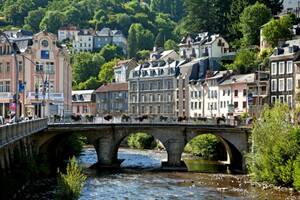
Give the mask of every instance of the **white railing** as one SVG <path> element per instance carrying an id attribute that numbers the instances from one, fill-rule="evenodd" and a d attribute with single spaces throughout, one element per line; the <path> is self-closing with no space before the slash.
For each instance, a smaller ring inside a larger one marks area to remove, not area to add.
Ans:
<path id="1" fill-rule="evenodd" d="M 0 147 L 4 146 L 20 139 L 27 136 L 40 131 L 48 127 L 48 118 L 43 118 L 45 119 L 40 119 L 25 121 L 22 122 L 5 125 L 0 126 Z"/>
<path id="2" fill-rule="evenodd" d="M 39 100 L 46 99 L 46 100 L 48 99 L 56 101 L 62 101 L 64 100 L 64 96 L 63 93 L 55 93 L 49 92 L 51 93 L 46 92 L 44 96 L 43 93 L 38 93 L 37 97 Z M 28 97 L 26 98 L 31 99 L 36 99 L 36 93 L 34 92 L 29 92 L 27 93 L 28 95 Z"/>
<path id="3" fill-rule="evenodd" d="M 13 97 L 13 93 L 7 92 L 0 92 L 0 99 L 12 99 Z"/>

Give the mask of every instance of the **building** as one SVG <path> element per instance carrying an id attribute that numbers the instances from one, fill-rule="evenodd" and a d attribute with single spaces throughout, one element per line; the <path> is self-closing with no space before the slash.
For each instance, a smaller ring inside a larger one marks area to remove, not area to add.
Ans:
<path id="1" fill-rule="evenodd" d="M 72 91 L 72 113 L 76 115 L 86 116 L 87 115 L 92 116 L 96 116 L 96 108 L 95 95 L 94 90 L 79 90 L 77 91 Z"/>
<path id="2" fill-rule="evenodd" d="M 287 103 L 289 106 L 294 108 L 296 106 L 300 83 L 299 81 L 300 79 L 299 61 L 300 47 L 300 40 L 291 40 L 286 42 L 282 47 L 275 48 L 274 52 L 270 58 L 270 86 L 271 84 L 270 91 L 270 103 L 274 104 L 277 100 L 283 103 Z"/>
<path id="3" fill-rule="evenodd" d="M 19 78 L 20 104 L 19 113 L 24 116 L 28 115 L 41 117 L 53 114 L 63 115 L 67 115 L 71 113 L 71 82 L 72 82 L 70 61 L 68 53 L 64 47 L 57 46 L 56 42 L 57 40 L 55 35 L 45 32 L 40 32 L 29 38 L 28 36 L 25 37 L 11 38 L 11 41 L 16 43 L 19 47 L 20 51 L 17 57 L 19 68 Z M 12 55 L 11 57 L 12 52 L 9 46 L 2 37 L 1 39 L 0 52 L 0 101 L 2 105 L 1 114 L 3 116 L 8 117 L 9 112 L 14 111 L 14 98 L 16 91 L 16 66 Z"/>
<path id="4" fill-rule="evenodd" d="M 176 62 L 168 63 L 162 60 L 157 60 L 155 61 L 145 62 L 134 69 L 130 71 L 129 82 L 129 98 L 128 102 L 129 110 L 129 114 L 135 116 L 147 115 L 160 116 L 164 116 L 175 117 L 175 98 L 174 98 L 176 86 L 176 81 L 175 74 L 178 61 Z"/>
<path id="5" fill-rule="evenodd" d="M 263 108 L 264 104 L 268 104 L 268 92 L 269 86 L 268 82 L 269 78 L 269 72 L 263 72 L 259 71 L 254 73 L 248 74 L 233 75 L 228 78 L 222 82 L 219 86 L 219 105 L 220 109 L 219 116 L 223 116 L 227 117 L 232 116 L 241 116 L 246 113 L 253 117 L 258 117 Z"/>
<path id="6" fill-rule="evenodd" d="M 131 70 L 138 66 L 138 63 L 133 59 L 129 59 L 131 60 L 122 60 L 118 62 L 114 68 L 115 82 L 120 83 L 127 82 L 129 77 L 129 74 Z"/>
<path id="7" fill-rule="evenodd" d="M 174 50 L 167 50 L 165 51 L 159 48 L 154 47 L 153 51 L 150 54 L 150 59 L 151 61 L 158 60 L 163 60 L 167 62 L 171 62 L 173 61 L 180 60 L 180 57 L 178 53 Z"/>
<path id="8" fill-rule="evenodd" d="M 82 29 L 76 34 L 74 40 L 72 40 L 73 52 L 83 52 L 92 51 L 94 50 L 93 41 L 93 30 L 87 29 Z"/>
<path id="9" fill-rule="evenodd" d="M 178 45 L 179 47 L 180 56 L 184 59 L 203 58 L 208 57 L 210 60 L 210 65 L 213 66 L 219 65 L 218 62 L 223 56 L 227 56 L 235 53 L 230 52 L 229 45 L 227 41 L 221 36 L 217 34 L 210 35 L 206 32 L 202 33 L 200 33 L 196 35 L 189 34 L 187 35 L 182 39 L 180 44 Z"/>
<path id="10" fill-rule="evenodd" d="M 25 89 L 26 93 L 26 97 L 25 108 L 28 112 L 37 116 L 46 116 L 56 114 L 63 116 L 71 115 L 72 98 L 71 94 L 72 90 L 72 77 L 69 53 L 65 47 L 57 46 L 57 37 L 53 34 L 41 31 L 43 32 L 35 34 L 32 39 L 33 40 L 33 44 L 27 48 L 24 54 L 25 58 L 25 77 L 26 85 Z"/>
<path id="11" fill-rule="evenodd" d="M 99 31 L 96 31 L 95 35 L 94 36 L 94 50 L 98 50 L 108 44 L 114 44 L 122 48 L 125 55 L 127 52 L 127 40 L 126 38 L 120 30 L 112 30 L 109 28 L 104 28 Z"/>
<path id="12" fill-rule="evenodd" d="M 68 40 L 72 41 L 75 40 L 75 39 L 80 31 L 76 26 L 69 26 L 67 27 L 63 27 L 58 30 L 58 41 L 60 42 L 64 42 L 62 41 Z"/>
<path id="13" fill-rule="evenodd" d="M 282 15 L 289 13 L 294 13 L 298 19 L 300 16 L 300 0 L 283 0 L 283 8 L 281 14 Z"/>
<path id="14" fill-rule="evenodd" d="M 111 115 L 116 116 L 120 116 L 123 114 L 127 114 L 128 112 L 128 84 L 126 83 L 110 83 L 101 86 L 95 91 L 96 99 L 96 105 L 97 115 L 103 116 L 108 114 Z"/>

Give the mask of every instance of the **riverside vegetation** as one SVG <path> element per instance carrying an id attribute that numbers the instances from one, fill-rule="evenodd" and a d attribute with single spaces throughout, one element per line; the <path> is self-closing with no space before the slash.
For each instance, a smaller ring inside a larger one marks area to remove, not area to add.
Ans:
<path id="1" fill-rule="evenodd" d="M 58 176 L 58 183 L 56 197 L 57 200 L 75 200 L 79 198 L 86 179 L 87 177 L 83 174 L 76 161 L 75 157 L 72 157 L 69 162 L 66 168 L 66 174 L 64 174 L 60 172 Z"/>
<path id="2" fill-rule="evenodd" d="M 282 186 L 290 187 L 294 186 L 295 189 L 300 190 L 300 127 L 295 121 L 298 117 L 300 111 L 294 111 L 294 117 L 291 113 L 288 106 L 289 105 L 277 103 L 273 108 L 266 107 L 263 111 L 259 120 L 255 121 L 251 139 L 253 151 L 248 155 L 248 161 L 250 173 L 252 180 L 260 182 L 264 182 Z M 294 119 L 294 123 L 292 124 L 292 119 Z"/>

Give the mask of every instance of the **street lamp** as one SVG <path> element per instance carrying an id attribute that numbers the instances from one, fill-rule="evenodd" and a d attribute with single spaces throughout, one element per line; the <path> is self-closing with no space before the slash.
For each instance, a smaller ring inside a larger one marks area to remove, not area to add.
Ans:
<path id="1" fill-rule="evenodd" d="M 16 72 L 15 76 L 16 80 L 16 98 L 15 96 L 16 102 L 15 121 L 16 122 L 18 123 L 19 119 L 19 114 L 18 110 L 19 104 L 19 67 L 17 59 L 17 53 L 21 53 L 20 52 L 16 44 L 17 43 L 11 43 L 7 36 L 4 32 L 0 30 L 0 36 L 3 36 L 9 45 L 13 53 L 14 59 L 15 60 Z"/>

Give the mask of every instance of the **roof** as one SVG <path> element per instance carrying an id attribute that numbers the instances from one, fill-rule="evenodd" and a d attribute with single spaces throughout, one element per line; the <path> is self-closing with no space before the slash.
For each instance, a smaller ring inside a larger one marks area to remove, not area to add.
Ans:
<path id="1" fill-rule="evenodd" d="M 97 89 L 96 90 L 95 92 L 98 93 L 110 92 L 119 91 L 128 91 L 128 83 L 108 83 L 110 84 L 106 84 L 101 86 Z"/>
<path id="2" fill-rule="evenodd" d="M 122 60 L 118 61 L 115 67 L 113 68 L 118 68 L 121 66 L 119 65 L 124 65 L 129 63 L 134 59 L 129 59 L 127 60 Z"/>
<path id="3" fill-rule="evenodd" d="M 252 73 L 250 74 L 234 75 L 232 76 L 228 79 L 221 83 L 220 85 L 227 85 L 235 83 L 235 84 L 238 83 L 251 83 L 255 82 L 255 73 Z"/>
<path id="4" fill-rule="evenodd" d="M 95 90 L 78 90 L 76 91 L 72 91 L 72 102 L 89 102 L 93 101 L 93 95 L 92 95 L 94 91 Z"/>

